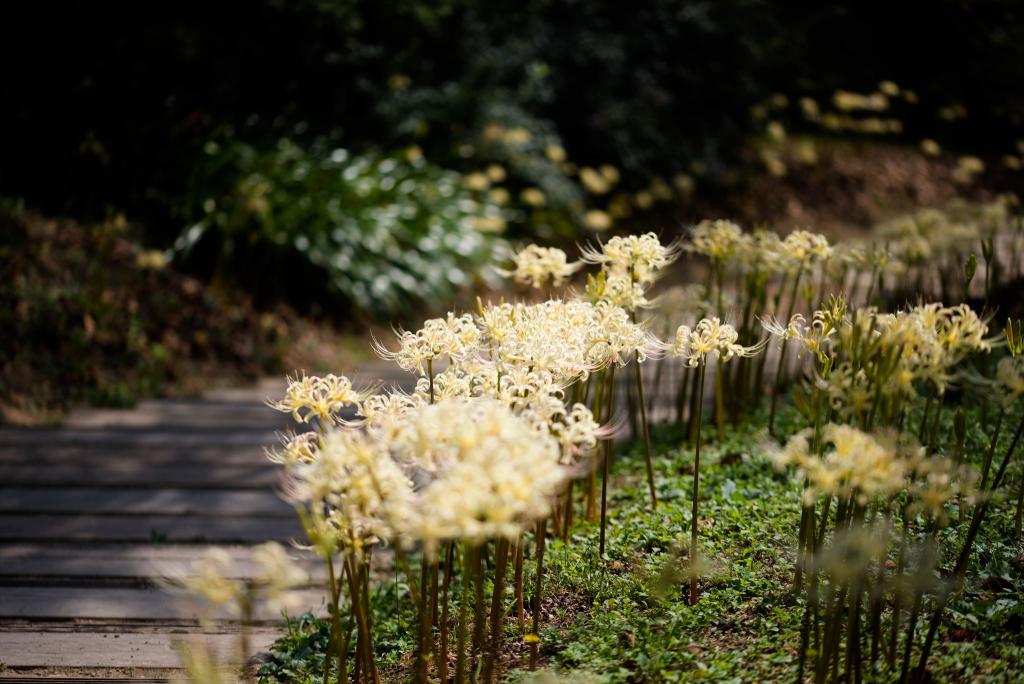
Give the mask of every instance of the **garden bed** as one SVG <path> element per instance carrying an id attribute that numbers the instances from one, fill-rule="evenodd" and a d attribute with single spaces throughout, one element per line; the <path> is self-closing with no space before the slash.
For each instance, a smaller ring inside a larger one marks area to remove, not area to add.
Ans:
<path id="1" fill-rule="evenodd" d="M 681 560 L 685 561 L 693 458 L 678 428 L 663 424 L 654 432 L 659 508 L 651 511 L 643 471 L 642 444 L 638 441 L 617 447 L 609 517 L 607 558 L 597 557 L 598 527 L 595 521 L 578 523 L 567 544 L 555 538 L 548 539 L 541 671 L 572 681 L 625 682 L 689 681 L 742 682 L 795 680 L 803 603 L 792 591 L 796 532 L 800 518 L 800 485 L 775 469 L 767 455 L 771 444 L 762 430 L 767 415 L 761 410 L 718 442 L 712 436 L 702 456 L 707 466 L 702 475 L 702 543 L 710 564 L 697 607 L 688 606 Z M 1024 547 L 1012 540 L 1012 502 L 998 505 L 979 543 L 966 586 L 950 605 L 929 669 L 935 682 L 1014 682 L 1023 677 L 1024 643 L 1021 630 L 1024 607 Z M 411 680 L 410 660 L 415 644 L 415 618 L 402 581 L 382 576 L 373 600 L 380 637 L 377 646 L 385 682 Z M 309 616 L 290 621 L 288 632 L 276 645 L 260 673 L 262 682 L 319 682 L 327 636 L 326 624 Z M 507 621 L 508 645 L 503 655 L 507 680 L 516 681 L 529 676 L 524 631 L 513 614 Z M 972 412 L 969 430 L 971 453 L 983 452 L 984 438 L 980 415 Z M 801 427 L 796 412 L 787 408 L 781 422 L 783 436 Z M 953 525 L 948 545 L 955 548 L 967 525 Z M 867 681 L 893 681 L 892 675 L 881 671 L 867 674 Z M 528 561 L 526 587 L 532 586 Z"/>

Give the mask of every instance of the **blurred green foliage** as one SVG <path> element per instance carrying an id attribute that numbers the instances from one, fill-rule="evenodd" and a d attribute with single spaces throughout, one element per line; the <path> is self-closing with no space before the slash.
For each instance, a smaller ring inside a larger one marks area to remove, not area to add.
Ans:
<path id="1" fill-rule="evenodd" d="M 238 260 L 282 250 L 298 256 L 290 268 L 322 270 L 328 284 L 360 310 L 378 314 L 407 313 L 417 303 L 448 300 L 454 289 L 472 284 L 474 277 L 486 277 L 501 242 L 488 233 L 503 231 L 506 221 L 503 209 L 464 188 L 459 175 L 427 163 L 415 148 L 402 155 L 354 154 L 321 138 L 306 147 L 283 137 L 272 149 L 259 149 L 229 136 L 208 142 L 187 197 L 186 215 L 201 217 L 176 240 L 175 249 L 187 255 L 204 240 L 215 251 L 218 264 L 234 272 L 245 268 Z M 275 274 L 287 281 L 289 272 Z"/>

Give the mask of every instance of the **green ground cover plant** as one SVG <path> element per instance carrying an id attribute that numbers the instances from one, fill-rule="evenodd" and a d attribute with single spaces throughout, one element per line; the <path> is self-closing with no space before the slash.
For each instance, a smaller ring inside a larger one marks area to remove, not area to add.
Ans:
<path id="1" fill-rule="evenodd" d="M 711 437 L 704 454 L 709 466 L 704 479 L 707 553 L 712 565 L 703 601 L 696 609 L 688 605 L 688 587 L 680 559 L 685 559 L 689 539 L 675 531 L 686 526 L 693 454 L 678 446 L 684 435 L 670 426 L 653 433 L 661 509 L 650 511 L 640 440 L 625 446 L 613 472 L 618 492 L 611 502 L 614 514 L 608 533 L 607 563 L 593 553 L 600 532 L 595 523 L 577 525 L 568 544 L 554 538 L 549 546 L 547 625 L 540 634 L 546 646 L 542 664 L 557 674 L 556 682 L 586 674 L 582 681 L 634 682 L 639 681 L 792 681 L 797 660 L 802 602 L 789 590 L 795 554 L 792 534 L 799 521 L 799 486 L 777 472 L 771 464 L 761 428 L 767 415 L 764 409 L 737 428 L 728 428 L 724 442 Z M 1015 666 L 1024 653 L 1019 631 L 1024 609 L 1024 570 L 1020 548 L 1011 542 L 1012 509 L 1004 505 L 981 541 L 965 590 L 950 606 L 950 623 L 934 654 L 933 675 L 937 681 L 1011 682 L 1019 673 Z M 319 682 L 328 633 L 326 622 L 307 615 L 294 619 L 260 671 L 261 682 Z M 374 597 L 382 637 L 378 652 L 384 672 L 402 681 L 402 666 L 413 644 L 406 636 L 414 623 L 413 611 L 401 609 L 403 585 L 393 579 L 382 580 Z M 512 622 L 506 654 L 510 681 L 530 679 L 522 658 L 525 654 L 524 632 Z M 975 411 L 969 420 L 970 445 L 976 449 L 985 445 L 982 417 Z M 789 406 L 782 413 L 782 435 L 799 429 L 800 416 Z M 883 673 L 871 673 L 867 681 L 893 681 Z M 953 431 L 952 421 L 946 421 L 943 429 Z M 963 536 L 961 525 L 950 537 Z"/>

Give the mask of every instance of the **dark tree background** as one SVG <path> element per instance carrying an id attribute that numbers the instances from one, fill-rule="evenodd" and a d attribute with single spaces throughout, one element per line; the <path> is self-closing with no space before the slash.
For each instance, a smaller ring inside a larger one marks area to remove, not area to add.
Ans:
<path id="1" fill-rule="evenodd" d="M 284 131 L 293 136 L 335 134 L 350 148 L 384 148 L 416 141 L 434 158 L 457 164 L 453 144 L 498 109 L 551 124 L 577 160 L 610 161 L 638 174 L 670 172 L 697 158 L 716 168 L 728 167 L 750 126 L 749 107 L 772 92 L 827 98 L 836 88 L 869 90 L 889 78 L 921 95 L 920 117 L 910 120 L 909 136 L 932 135 L 935 107 L 953 102 L 965 105 L 970 118 L 954 132 L 975 149 L 1002 143 L 1021 119 L 1024 102 L 1024 9 L 1020 2 L 964 1 L 788 3 L 753 0 L 597 2 L 586 0 L 255 0 L 247 2 L 39 2 L 4 5 L 1 47 L 0 194 L 20 197 L 49 212 L 94 218 L 115 207 L 145 221 L 154 235 L 168 240 L 180 230 L 185 182 L 205 141 L 217 130 L 245 128 L 249 142 L 272 141 Z M 392 88 L 395 75 L 408 76 L 409 88 Z"/>

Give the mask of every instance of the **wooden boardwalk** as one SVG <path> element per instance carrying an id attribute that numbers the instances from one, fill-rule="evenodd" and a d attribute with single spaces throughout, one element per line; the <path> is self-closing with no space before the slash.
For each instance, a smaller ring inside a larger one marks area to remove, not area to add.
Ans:
<path id="1" fill-rule="evenodd" d="M 138 679 L 165 678 L 179 668 L 178 648 L 200 638 L 214 651 L 231 658 L 240 626 L 228 615 L 220 615 L 205 629 L 198 625 L 202 606 L 165 589 L 161 580 L 190 572 L 192 565 L 212 544 L 225 548 L 234 560 L 238 577 L 252 575 L 251 545 L 269 540 L 288 541 L 302 536 L 293 509 L 277 495 L 279 467 L 267 461 L 262 448 L 276 443 L 275 431 L 291 427 L 290 418 L 261 405 L 265 398 L 283 394 L 283 379 L 242 390 L 214 392 L 202 400 L 145 401 L 130 411 L 89 410 L 72 414 L 58 429 L 0 428 L 0 679 L 33 677 Z M 265 649 L 280 632 L 279 615 L 259 612 L 252 640 L 254 650 Z M 323 592 L 313 582 L 300 592 L 306 608 L 322 608 Z M 316 563 L 296 550 L 293 555 L 308 566 L 312 577 L 320 574 Z"/>
<path id="2" fill-rule="evenodd" d="M 200 627 L 201 606 L 162 588 L 162 578 L 184 575 L 212 544 L 224 548 L 233 557 L 239 578 L 252 574 L 251 546 L 269 540 L 288 541 L 302 536 L 293 509 L 278 497 L 279 467 L 267 461 L 262 449 L 276 443 L 275 431 L 292 427 L 291 418 L 265 407 L 262 400 L 283 394 L 283 379 L 250 388 L 209 393 L 203 400 L 144 401 L 131 411 L 91 410 L 73 413 L 62 427 L 53 429 L 0 428 L 0 678 L 56 677 L 69 681 L 101 678 L 161 681 L 180 667 L 177 649 L 200 638 L 213 650 L 230 659 L 240 627 L 229 615 L 219 615 L 212 626 Z M 358 375 L 361 381 L 410 386 L 412 379 L 389 364 L 371 364 Z M 262 611 L 251 639 L 254 651 L 265 649 L 280 632 L 279 616 Z M 669 418 L 675 390 L 666 382 L 652 408 L 652 420 Z M 300 592 L 307 609 L 323 609 L 323 583 L 313 581 Z M 307 565 L 311 577 L 318 580 L 321 572 L 314 560 L 296 551 L 292 555 Z M 655 370 L 647 365 L 648 381 Z"/>

